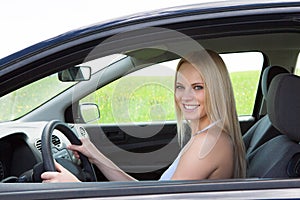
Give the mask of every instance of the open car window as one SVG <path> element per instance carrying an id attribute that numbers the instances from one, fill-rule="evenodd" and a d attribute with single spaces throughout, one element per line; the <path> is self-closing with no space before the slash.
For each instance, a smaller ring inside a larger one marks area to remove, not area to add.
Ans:
<path id="1" fill-rule="evenodd" d="M 100 110 L 101 116 L 98 122 L 94 121 L 90 123 L 108 124 L 121 123 L 135 123 L 167 121 L 175 121 L 174 96 L 174 82 L 175 72 L 179 59 L 174 60 L 151 65 L 145 68 L 129 74 L 97 90 L 86 97 L 80 100 L 80 104 L 87 103 L 93 103 L 97 104 Z M 220 54 L 224 61 L 229 71 L 235 94 L 238 116 L 251 116 L 253 111 L 260 75 L 264 62 L 262 53 L 258 52 L 243 52 L 239 53 L 234 53 Z"/>

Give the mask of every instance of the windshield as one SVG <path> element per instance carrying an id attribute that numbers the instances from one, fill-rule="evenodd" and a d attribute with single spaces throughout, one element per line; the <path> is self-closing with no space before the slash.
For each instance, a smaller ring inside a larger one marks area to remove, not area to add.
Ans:
<path id="1" fill-rule="evenodd" d="M 0 121 L 9 121 L 17 119 L 20 117 L 25 115 L 41 105 L 59 94 L 76 83 L 77 82 L 62 82 L 58 80 L 58 76 L 57 73 L 37 81 L 23 87 L 4 96 L 0 98 L 0 105 L 1 109 L 0 116 Z"/>
<path id="2" fill-rule="evenodd" d="M 1 110 L 0 115 L 0 122 L 7 121 L 12 121 L 17 119 L 29 113 L 46 102 L 50 100 L 56 96 L 69 88 L 79 82 L 75 81 L 60 81 L 59 78 L 58 73 L 56 73 L 39 80 L 32 83 L 12 92 L 0 98 L 0 106 Z M 91 74 L 95 74 L 105 68 L 109 65 L 120 60 L 128 56 L 120 54 L 115 54 L 107 56 L 84 62 L 76 67 L 85 66 L 89 66 L 91 70 Z M 65 73 L 63 73 L 63 78 Z"/>

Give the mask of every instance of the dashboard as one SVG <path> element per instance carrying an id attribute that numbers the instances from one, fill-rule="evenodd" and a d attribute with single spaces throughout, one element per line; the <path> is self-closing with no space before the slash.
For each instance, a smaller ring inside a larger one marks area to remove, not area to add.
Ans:
<path id="1" fill-rule="evenodd" d="M 42 162 L 41 145 L 41 138 L 43 130 L 47 122 L 37 122 L 27 123 L 7 122 L 0 125 L 0 181 L 4 182 L 3 181 L 12 177 L 19 177 L 23 174 L 32 171 L 33 167 L 38 164 Z M 52 148 L 52 153 L 54 158 L 63 158 L 71 161 L 79 165 L 79 160 L 75 158 L 72 152 L 66 148 L 70 143 L 68 139 L 59 130 L 54 130 L 52 134 Z M 89 137 L 85 129 L 79 125 L 71 124 L 67 124 L 72 130 L 78 138 Z"/>

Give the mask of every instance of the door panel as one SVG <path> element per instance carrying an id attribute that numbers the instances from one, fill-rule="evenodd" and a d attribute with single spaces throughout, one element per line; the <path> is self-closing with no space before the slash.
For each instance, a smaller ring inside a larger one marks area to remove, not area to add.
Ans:
<path id="1" fill-rule="evenodd" d="M 162 124 L 117 125 L 83 125 L 89 134 L 90 138 L 100 151 L 109 158 L 121 168 L 139 180 L 157 180 L 170 164 L 174 161 L 180 150 L 177 138 L 176 122 L 172 122 L 174 123 Z M 252 125 L 253 121 L 250 119 L 246 120 L 241 118 L 240 123 L 243 134 Z M 98 179 L 103 180 L 103 176 L 97 169 Z M 141 137 L 146 135 L 150 135 L 150 137 Z M 139 133 L 144 133 L 139 136 L 138 138 Z"/>
<path id="2" fill-rule="evenodd" d="M 122 125 L 105 125 L 101 126 L 95 125 L 86 125 L 84 126 L 89 134 L 90 138 L 100 151 L 113 161 L 119 167 L 140 180 L 155 180 L 159 178 L 167 166 L 168 167 L 174 160 L 179 152 L 179 148 L 176 131 L 176 123 L 158 124 L 146 124 L 130 125 L 126 124 Z"/>

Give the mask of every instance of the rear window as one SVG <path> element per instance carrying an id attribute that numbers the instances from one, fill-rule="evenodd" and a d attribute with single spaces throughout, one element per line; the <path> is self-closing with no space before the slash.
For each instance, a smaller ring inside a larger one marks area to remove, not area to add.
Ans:
<path id="1" fill-rule="evenodd" d="M 294 73 L 299 76 L 300 74 L 300 55 L 299 57 L 300 52 L 298 55 L 298 56 L 295 69 Z"/>
<path id="2" fill-rule="evenodd" d="M 261 70 L 263 66 L 264 58 L 262 53 L 258 52 L 245 52 L 241 53 L 236 53 L 220 54 L 226 64 L 230 75 L 235 96 L 237 111 L 239 116 L 251 115 L 254 108 L 254 106 Z"/>

